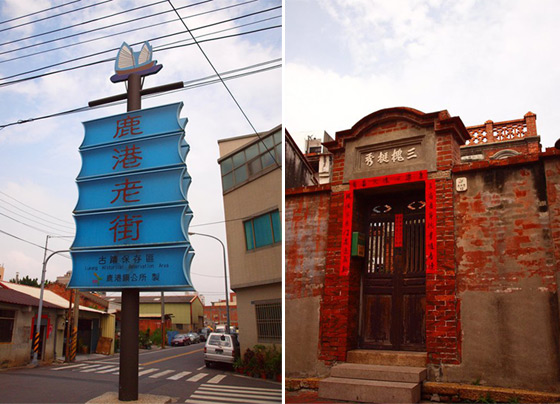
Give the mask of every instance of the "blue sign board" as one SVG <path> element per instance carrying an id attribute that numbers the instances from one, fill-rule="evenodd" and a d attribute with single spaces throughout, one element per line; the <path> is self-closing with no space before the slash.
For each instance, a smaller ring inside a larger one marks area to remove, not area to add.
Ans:
<path id="1" fill-rule="evenodd" d="M 189 147 L 184 138 L 185 119 L 179 119 L 182 102 L 168 105 L 126 113 L 85 122 L 85 137 L 80 149 L 83 165 L 77 180 L 79 196 L 74 213 L 76 224 L 76 236 L 71 249 L 73 269 L 70 287 L 86 290 L 120 290 L 124 288 L 138 288 L 142 290 L 194 290 L 189 275 L 191 261 L 194 254 L 188 236 L 188 227 L 193 216 L 186 198 L 191 181 L 185 162 Z"/>

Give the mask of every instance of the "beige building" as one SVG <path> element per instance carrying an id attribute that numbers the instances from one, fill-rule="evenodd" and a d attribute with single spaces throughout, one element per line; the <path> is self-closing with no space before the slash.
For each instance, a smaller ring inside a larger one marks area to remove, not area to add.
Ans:
<path id="1" fill-rule="evenodd" d="M 37 319 L 40 294 L 40 288 L 0 281 L 0 367 L 6 367 L 24 365 L 30 362 L 31 356 L 32 337 Z M 65 336 L 65 322 L 69 301 L 49 290 L 44 290 L 39 343 L 39 360 L 47 362 L 64 358 L 65 348 L 64 340 Z M 99 337 L 111 338 L 110 354 L 114 353 L 115 316 L 104 311 L 85 306 L 79 305 L 78 345 L 87 347 L 87 352 L 94 352 L 96 348 Z M 86 352 L 78 351 L 79 355 Z"/>
<path id="2" fill-rule="evenodd" d="M 282 134 L 280 125 L 267 132 L 226 139 L 218 141 L 220 152 L 219 162 L 221 170 L 231 287 L 237 294 L 237 304 L 240 342 L 242 352 L 258 344 L 273 344 L 280 345 L 282 340 L 282 156 Z"/>

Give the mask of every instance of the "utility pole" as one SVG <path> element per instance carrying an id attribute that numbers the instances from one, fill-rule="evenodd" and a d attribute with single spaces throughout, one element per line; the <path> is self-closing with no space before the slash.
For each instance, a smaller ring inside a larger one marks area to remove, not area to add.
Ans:
<path id="1" fill-rule="evenodd" d="M 75 290 L 75 295 L 74 299 L 73 312 L 72 329 L 71 334 L 70 357 L 70 362 L 74 362 L 76 357 L 77 351 L 77 337 L 79 317 L 79 313 L 80 295 L 78 290 Z"/>
<path id="2" fill-rule="evenodd" d="M 119 369 L 119 381 L 118 400 L 123 401 L 138 401 L 138 378 L 139 348 L 138 344 L 139 328 L 139 288 L 123 288 L 122 292 L 121 325 L 121 339 Z M 157 73 L 163 66 L 157 65 L 147 70 L 130 72 L 125 76 L 117 74 L 110 79 L 114 83 L 127 80 L 127 93 L 88 102 L 89 107 L 102 105 L 125 99 L 127 100 L 127 112 L 141 110 L 141 96 L 179 89 L 184 87 L 184 82 L 178 82 L 142 90 L 142 77 Z"/>
<path id="3" fill-rule="evenodd" d="M 164 297 L 164 293 L 162 290 L 161 295 L 161 334 L 162 338 L 161 343 L 162 349 L 165 349 L 165 308 Z"/>
<path id="4" fill-rule="evenodd" d="M 122 290 L 121 347 L 119 366 L 119 400 L 124 401 L 134 401 L 138 400 L 138 374 L 139 352 L 138 335 L 139 337 L 139 289 L 135 288 L 131 288 Z M 128 76 L 127 83 L 128 83 L 127 96 L 127 111 L 132 111 L 141 109 L 141 75 L 133 73 Z"/>

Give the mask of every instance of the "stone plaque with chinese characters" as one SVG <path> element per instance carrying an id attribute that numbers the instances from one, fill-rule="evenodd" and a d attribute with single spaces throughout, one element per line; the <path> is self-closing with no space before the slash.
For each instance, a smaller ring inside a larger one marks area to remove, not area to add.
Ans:
<path id="1" fill-rule="evenodd" d="M 432 171 L 436 169 L 435 152 L 435 134 L 428 129 L 419 127 L 403 127 L 402 130 L 385 133 L 364 136 L 347 141 L 345 149 L 346 159 L 344 170 L 344 182 L 357 179 L 396 174 L 423 170 Z"/>
<path id="2" fill-rule="evenodd" d="M 193 215 L 187 203 L 187 192 L 191 182 L 185 162 L 189 148 L 184 138 L 185 119 L 178 118 L 183 103 L 177 103 L 158 107 L 136 111 L 85 122 L 85 138 L 80 148 L 83 164 L 77 179 L 79 198 L 75 209 L 76 235 L 71 250 L 73 269 L 70 287 L 86 290 L 120 290 L 126 288 L 138 288 L 142 290 L 193 290 L 189 272 L 193 253 L 188 236 L 188 227 Z"/>

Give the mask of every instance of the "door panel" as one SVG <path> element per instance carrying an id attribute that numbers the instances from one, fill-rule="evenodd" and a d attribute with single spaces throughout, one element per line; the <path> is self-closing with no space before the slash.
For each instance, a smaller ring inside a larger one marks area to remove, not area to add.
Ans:
<path id="1" fill-rule="evenodd" d="M 367 249 L 362 280 L 363 292 L 362 318 L 363 324 L 360 341 L 362 348 L 405 350 L 425 350 L 425 223 L 423 193 L 411 194 L 398 195 L 375 201 L 369 208 L 370 213 L 367 225 Z"/>

